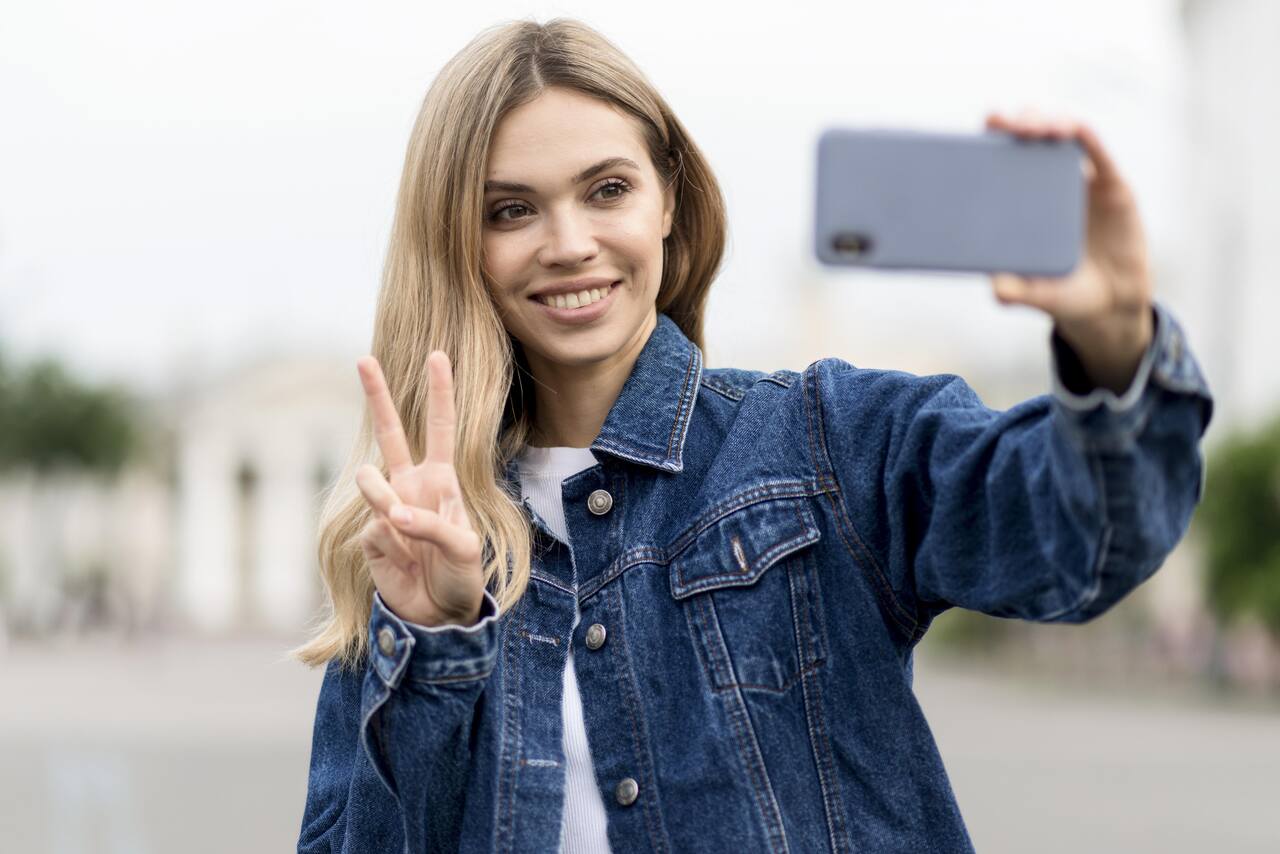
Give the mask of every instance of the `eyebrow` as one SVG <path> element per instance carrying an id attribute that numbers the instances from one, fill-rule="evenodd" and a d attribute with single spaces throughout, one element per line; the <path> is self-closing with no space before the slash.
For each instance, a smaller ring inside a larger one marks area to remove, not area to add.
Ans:
<path id="1" fill-rule="evenodd" d="M 625 157 L 613 156 L 602 160 L 588 167 L 573 177 L 572 184 L 580 183 L 607 169 L 624 166 L 639 170 L 639 166 L 633 161 Z M 519 183 L 491 180 L 487 180 L 484 185 L 484 193 L 496 191 L 534 193 L 535 189 L 528 185 Z"/>

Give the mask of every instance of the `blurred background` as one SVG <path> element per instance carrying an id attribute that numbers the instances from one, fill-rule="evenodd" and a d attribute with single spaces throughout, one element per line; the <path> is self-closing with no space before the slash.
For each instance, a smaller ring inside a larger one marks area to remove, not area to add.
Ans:
<path id="1" fill-rule="evenodd" d="M 1038 626 L 953 610 L 939 619 L 918 650 L 915 683 L 978 851 L 1280 851 L 1280 369 L 1275 323 L 1280 319 L 1279 168 L 1280 5 L 1266 0 L 1010 0 L 819 4 L 381 3 L 359 10 L 334 3 L 230 0 L 216 5 L 49 0 L 6 6 L 0 34 L 0 770 L 0 852 L 268 852 L 292 850 L 300 823 L 319 674 L 285 658 L 321 604 L 315 548 L 317 506 L 356 433 L 362 402 L 354 361 L 366 351 L 404 147 L 420 101 L 436 71 L 481 28 L 509 18 L 572 15 L 603 31 L 649 74 L 710 158 L 729 200 L 731 242 L 709 306 L 707 364 L 772 370 L 837 355 L 860 366 L 961 374 L 997 409 L 1049 390 L 1049 319 L 1029 309 L 996 305 L 986 276 L 885 274 L 820 270 L 811 253 L 815 138 L 826 126 L 855 125 L 980 132 L 987 111 L 1030 108 L 1089 121 L 1136 190 L 1155 260 L 1157 296 L 1180 318 L 1216 396 L 1205 499 L 1187 537 L 1153 579 L 1087 626 Z"/>

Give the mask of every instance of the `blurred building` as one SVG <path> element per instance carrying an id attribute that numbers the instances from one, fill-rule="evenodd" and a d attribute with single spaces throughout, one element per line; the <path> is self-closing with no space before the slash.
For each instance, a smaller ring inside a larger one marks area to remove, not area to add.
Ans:
<path id="1" fill-rule="evenodd" d="M 212 378 L 191 377 L 143 415 L 148 435 L 146 453 L 113 478 L 75 471 L 12 474 L 0 479 L 0 626 L 0 636 L 9 631 L 36 635 L 104 627 L 114 631 L 184 628 L 213 633 L 257 631 L 297 633 L 322 601 L 316 545 L 321 494 L 336 476 L 358 426 L 363 400 L 354 365 L 336 357 L 296 354 L 259 357 Z"/>
<path id="2" fill-rule="evenodd" d="M 1280 149 L 1280 109 L 1276 109 L 1276 93 L 1280 86 L 1280 54 L 1274 47 L 1280 32 L 1280 4 L 1266 0 L 1181 0 L 1187 51 L 1187 134 L 1189 151 L 1185 180 L 1188 189 L 1182 241 L 1187 296 L 1195 298 L 1195 315 L 1188 318 L 1198 351 L 1202 351 L 1216 397 L 1214 433 L 1219 435 L 1235 427 L 1251 427 L 1280 411 L 1280 346 L 1275 325 L 1280 316 L 1280 258 L 1274 242 L 1280 231 L 1280 164 L 1274 153 Z"/>
<path id="3" fill-rule="evenodd" d="M 175 413 L 177 476 L 177 547 L 175 555 L 175 602 L 186 623 L 210 632 L 242 627 L 296 631 L 322 602 L 316 545 L 321 494 L 336 475 L 349 450 L 361 414 L 362 394 L 354 366 L 344 360 L 296 355 L 270 358 L 243 365 L 217 380 L 185 391 Z"/>

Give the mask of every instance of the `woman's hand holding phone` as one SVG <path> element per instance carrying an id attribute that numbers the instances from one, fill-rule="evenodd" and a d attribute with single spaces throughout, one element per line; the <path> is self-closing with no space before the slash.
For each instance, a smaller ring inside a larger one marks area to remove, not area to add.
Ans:
<path id="1" fill-rule="evenodd" d="M 376 440 L 388 469 L 389 481 L 376 466 L 366 464 L 355 473 L 358 486 L 374 512 L 359 537 L 375 585 L 384 603 L 401 619 L 427 626 L 450 624 L 473 625 L 479 617 L 484 589 L 481 539 L 471 526 L 453 464 L 456 422 L 452 369 L 447 355 L 441 350 L 428 355 L 427 447 L 424 461 L 414 464 L 404 430 L 377 359 L 366 355 L 356 363 L 372 416 Z"/>
<path id="2" fill-rule="evenodd" d="M 1008 273 L 994 273 L 991 277 L 995 298 L 1002 304 L 1021 304 L 1038 308 L 1051 315 L 1061 336 L 1074 350 L 1093 382 L 1121 394 L 1129 385 L 1154 333 L 1152 275 L 1145 235 L 1133 192 L 1091 128 L 1078 120 L 1041 118 L 1034 110 L 1026 110 L 1014 119 L 993 112 L 986 118 L 987 129 L 1007 131 L 1021 138 L 1076 139 L 1086 152 L 1087 203 L 1086 244 L 1083 259 L 1069 275 L 1061 277 L 1029 277 Z"/>

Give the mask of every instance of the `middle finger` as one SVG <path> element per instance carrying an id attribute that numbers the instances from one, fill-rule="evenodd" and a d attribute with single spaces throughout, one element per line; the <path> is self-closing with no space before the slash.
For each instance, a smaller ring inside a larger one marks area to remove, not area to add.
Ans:
<path id="1" fill-rule="evenodd" d="M 447 354 L 442 350 L 430 352 L 427 363 L 429 381 L 427 413 L 427 441 L 426 460 L 453 464 L 456 423 L 454 393 L 451 362 Z"/>

